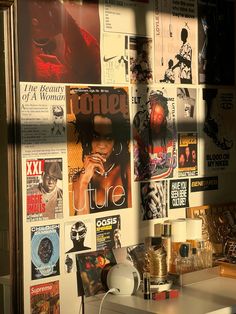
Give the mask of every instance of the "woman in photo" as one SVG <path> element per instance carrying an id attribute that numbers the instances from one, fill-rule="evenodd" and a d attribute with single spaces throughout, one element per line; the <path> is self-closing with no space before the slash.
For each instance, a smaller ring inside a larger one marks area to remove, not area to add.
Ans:
<path id="1" fill-rule="evenodd" d="M 130 128 L 129 121 L 125 118 L 121 112 L 114 114 L 94 114 L 86 115 L 80 113 L 76 115 L 76 120 L 74 123 L 78 137 L 78 142 L 81 142 L 83 153 L 82 152 L 83 166 L 73 179 L 73 198 L 75 215 L 93 213 L 109 210 L 131 207 L 130 162 L 129 144 L 130 136 Z"/>

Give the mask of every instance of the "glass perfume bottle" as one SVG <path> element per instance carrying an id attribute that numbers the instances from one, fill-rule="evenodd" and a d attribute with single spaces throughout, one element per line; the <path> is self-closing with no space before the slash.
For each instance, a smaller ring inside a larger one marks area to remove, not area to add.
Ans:
<path id="1" fill-rule="evenodd" d="M 192 249 L 192 253 L 191 257 L 192 265 L 192 270 L 195 271 L 200 270 L 202 267 L 202 263 L 201 259 L 199 255 L 196 247 L 195 247 L 193 248 Z"/>
<path id="2" fill-rule="evenodd" d="M 204 268 L 208 268 L 212 267 L 212 257 L 213 253 L 212 249 L 210 245 L 208 245 L 207 247 L 206 242 L 202 241 L 198 241 L 197 249 L 197 253 L 199 257 L 201 260 L 201 268 L 204 269 Z"/>
<path id="3" fill-rule="evenodd" d="M 182 274 L 193 271 L 192 262 L 192 260 L 190 256 L 190 244 L 188 243 L 182 243 L 180 246 L 179 250 L 179 254 L 176 260 L 176 270 L 178 274 Z"/>
<path id="4" fill-rule="evenodd" d="M 162 242 L 164 247 L 166 251 L 167 257 L 166 255 L 167 269 L 168 273 L 170 271 L 171 261 L 171 224 L 169 223 L 165 223 L 163 224 L 162 237 Z"/>

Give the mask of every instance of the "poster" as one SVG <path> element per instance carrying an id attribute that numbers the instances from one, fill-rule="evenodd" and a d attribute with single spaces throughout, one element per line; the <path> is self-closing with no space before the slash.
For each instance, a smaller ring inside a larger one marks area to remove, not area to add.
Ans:
<path id="1" fill-rule="evenodd" d="M 188 207 L 189 205 L 189 183 L 188 179 L 181 179 L 179 180 L 170 180 L 170 190 L 169 197 L 170 195 L 169 207 L 170 209 Z"/>
<path id="2" fill-rule="evenodd" d="M 191 192 L 196 192 L 214 190 L 218 190 L 218 177 L 216 176 L 214 177 L 207 177 L 195 178 L 191 178 Z"/>
<path id="3" fill-rule="evenodd" d="M 87 219 L 78 219 L 78 220 L 65 223 L 65 233 L 64 231 L 65 239 L 65 251 L 67 254 L 76 252 L 79 253 L 91 249 L 92 235 L 91 225 L 91 221 Z"/>
<path id="4" fill-rule="evenodd" d="M 140 183 L 141 201 L 142 219 L 145 220 L 155 219 L 168 217 L 167 204 L 167 181 L 163 180 L 159 180 L 161 181 L 143 182 Z"/>
<path id="5" fill-rule="evenodd" d="M 112 216 L 102 217 L 96 219 L 96 249 L 99 250 L 109 248 L 117 248 L 121 247 L 121 220 L 120 215 L 116 215 Z"/>
<path id="6" fill-rule="evenodd" d="M 62 161 L 61 157 L 56 159 L 35 159 L 26 161 L 26 180 L 27 192 L 26 199 L 27 217 L 27 221 L 32 221 L 52 219 L 61 218 L 63 217 L 63 204 L 62 175 Z"/>
<path id="7" fill-rule="evenodd" d="M 178 177 L 194 176 L 198 174 L 198 140 L 197 133 L 179 133 L 178 136 Z"/>
<path id="8" fill-rule="evenodd" d="M 152 32 L 152 20 L 151 15 L 153 7 L 152 0 L 147 0 L 143 1 L 137 0 L 138 1 L 130 0 L 105 0 L 103 8 L 104 24 L 104 32 L 124 33 L 131 34 L 144 35 L 148 34 Z M 145 21 L 145 23 L 140 23 L 140 21 Z"/>
<path id="9" fill-rule="evenodd" d="M 145 84 L 151 84 L 153 81 L 153 76 L 152 57 L 153 47 L 152 38 L 129 36 L 129 44 L 130 60 L 129 58 L 130 66 L 130 84 L 136 84 L 140 83 Z"/>
<path id="10" fill-rule="evenodd" d="M 130 124 L 127 87 L 88 87 L 72 86 L 67 88 L 67 100 L 68 154 L 70 211 L 71 215 L 75 215 L 95 213 L 112 210 L 131 207 L 130 158 Z"/>
<path id="11" fill-rule="evenodd" d="M 235 2 L 230 0 L 223 1 L 217 0 L 202 0 L 198 2 L 198 65 L 199 79 L 199 83 L 227 85 L 233 85 L 235 82 L 235 48 L 234 41 L 230 39 L 235 38 Z"/>
<path id="12" fill-rule="evenodd" d="M 173 171 L 176 166 L 176 129 L 175 102 L 174 91 L 172 88 L 160 89 L 154 86 L 150 86 L 146 87 L 132 88 L 132 104 L 134 115 L 133 121 L 134 153 L 134 171 L 135 181 L 139 181 L 153 179 L 160 179 L 174 176 L 173 175 Z"/>
<path id="13" fill-rule="evenodd" d="M 196 88 L 188 88 L 184 87 L 186 88 L 177 88 L 177 97 L 176 101 L 177 105 L 177 122 L 178 120 L 177 126 L 178 132 L 197 132 L 197 97 Z"/>
<path id="14" fill-rule="evenodd" d="M 31 262 L 32 276 L 32 280 L 45 278 L 47 277 L 56 276 L 60 274 L 59 267 L 59 262 L 60 250 L 59 246 L 60 226 L 59 224 L 53 224 L 55 225 L 37 226 L 31 227 Z"/>
<path id="15" fill-rule="evenodd" d="M 204 140 L 205 149 L 204 152 L 204 168 L 207 173 L 221 171 L 230 171 L 234 169 L 235 147 L 235 96 L 235 91 L 231 88 L 220 89 L 212 88 L 204 88 L 202 91 L 202 111 L 204 113 L 203 124 L 201 131 L 201 135 Z"/>
<path id="16" fill-rule="evenodd" d="M 102 272 L 105 267 L 109 267 L 109 265 L 115 265 L 116 263 L 112 250 L 100 250 L 92 252 L 79 254 L 76 255 L 77 265 L 77 270 L 80 275 L 82 282 L 84 293 L 86 297 L 91 296 L 102 293 L 106 292 L 106 283 L 102 279 Z"/>
<path id="17" fill-rule="evenodd" d="M 97 84 L 101 82 L 100 46 L 100 24 L 98 8 L 98 1 L 85 1 L 81 2 L 73 1 L 39 1 L 23 0 L 19 2 L 18 11 L 19 41 L 20 41 L 19 52 L 20 81 L 33 82 L 52 82 L 54 83 L 67 82 L 90 83 Z"/>
<path id="18" fill-rule="evenodd" d="M 129 72 L 128 49 L 128 36 L 121 34 L 117 34 L 103 33 L 103 57 L 102 62 L 103 76 L 103 80 L 104 84 L 125 83 L 127 84 L 129 81 Z"/>
<path id="19" fill-rule="evenodd" d="M 155 0 L 154 34 L 155 42 L 154 56 L 155 64 L 155 82 L 182 84 L 196 84 L 196 65 L 197 53 L 196 49 L 197 27 L 197 1 L 190 0 L 184 1 L 173 1 L 169 0 L 165 1 L 161 0 Z"/>
<path id="20" fill-rule="evenodd" d="M 34 314 L 39 313 L 56 314 L 60 314 L 60 300 L 59 281 L 53 281 L 55 282 L 50 282 L 32 286 L 30 288 L 30 305 L 31 313 Z"/>

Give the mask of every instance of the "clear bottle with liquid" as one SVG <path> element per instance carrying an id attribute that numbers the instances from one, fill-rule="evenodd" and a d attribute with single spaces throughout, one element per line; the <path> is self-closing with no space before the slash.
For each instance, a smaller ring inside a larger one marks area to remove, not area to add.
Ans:
<path id="1" fill-rule="evenodd" d="M 202 269 L 207 268 L 211 268 L 212 266 L 212 254 L 213 256 L 212 247 L 211 249 L 210 244 L 208 247 L 204 241 L 199 241 L 198 244 L 197 249 L 197 253 L 201 262 L 201 267 Z"/>
<path id="2" fill-rule="evenodd" d="M 188 243 L 182 243 L 180 246 L 179 250 L 179 254 L 176 260 L 176 270 L 179 275 L 186 273 L 193 271 L 193 267 L 192 260 L 190 254 L 190 244 Z"/>
<path id="3" fill-rule="evenodd" d="M 201 269 L 202 267 L 202 263 L 201 259 L 199 255 L 196 247 L 192 248 L 192 253 L 191 257 L 192 263 L 192 267 L 193 271 L 196 271 Z"/>

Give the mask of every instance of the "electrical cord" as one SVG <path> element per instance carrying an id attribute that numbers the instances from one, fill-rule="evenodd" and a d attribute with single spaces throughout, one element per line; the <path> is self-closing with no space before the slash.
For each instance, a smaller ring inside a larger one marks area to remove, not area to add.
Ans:
<path id="1" fill-rule="evenodd" d="M 105 299 L 108 294 L 113 292 L 117 292 L 118 291 L 119 293 L 120 290 L 116 288 L 112 288 L 108 290 L 103 297 L 100 304 L 99 310 L 99 314 L 103 313 L 102 312 L 102 306 Z"/>

